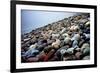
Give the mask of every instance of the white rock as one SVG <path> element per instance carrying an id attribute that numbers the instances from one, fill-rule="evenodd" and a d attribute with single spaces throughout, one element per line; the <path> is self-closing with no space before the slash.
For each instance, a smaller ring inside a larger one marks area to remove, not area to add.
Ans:
<path id="1" fill-rule="evenodd" d="M 60 35 L 61 34 L 52 34 L 52 38 L 58 38 Z"/>

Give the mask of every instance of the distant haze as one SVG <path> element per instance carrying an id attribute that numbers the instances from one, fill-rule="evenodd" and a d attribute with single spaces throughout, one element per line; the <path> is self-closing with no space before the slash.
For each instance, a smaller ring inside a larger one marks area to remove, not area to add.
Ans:
<path id="1" fill-rule="evenodd" d="M 27 10 L 21 10 L 21 34 L 27 33 L 32 31 L 33 30 L 37 28 L 42 27 L 46 25 L 51 23 L 56 22 L 65 18 L 67 18 L 71 16 L 75 15 L 78 13 L 70 12 L 61 12 L 47 11 L 41 11 Z"/>

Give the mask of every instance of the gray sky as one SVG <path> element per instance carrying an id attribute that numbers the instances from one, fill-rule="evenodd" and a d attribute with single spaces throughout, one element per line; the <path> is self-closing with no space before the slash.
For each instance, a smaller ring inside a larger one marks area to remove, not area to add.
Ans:
<path id="1" fill-rule="evenodd" d="M 72 16 L 76 14 L 77 13 L 67 12 L 61 12 L 47 11 L 41 11 L 27 10 L 21 10 L 21 32 L 22 34 L 27 33 L 33 30 L 34 29 L 44 26 L 50 23 L 57 22 L 55 21 L 61 20 L 70 16 Z"/>

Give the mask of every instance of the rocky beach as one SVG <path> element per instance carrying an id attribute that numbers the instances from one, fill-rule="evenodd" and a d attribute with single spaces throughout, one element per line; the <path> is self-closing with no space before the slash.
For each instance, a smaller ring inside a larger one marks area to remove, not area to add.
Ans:
<path id="1" fill-rule="evenodd" d="M 32 32 L 26 33 L 21 35 L 21 61 L 22 63 L 33 62 L 40 62 L 57 61 L 64 61 L 81 60 L 89 60 L 90 58 L 90 14 L 86 13 L 83 13 L 79 14 L 66 18 L 63 19 L 44 26 L 31 31 Z"/>

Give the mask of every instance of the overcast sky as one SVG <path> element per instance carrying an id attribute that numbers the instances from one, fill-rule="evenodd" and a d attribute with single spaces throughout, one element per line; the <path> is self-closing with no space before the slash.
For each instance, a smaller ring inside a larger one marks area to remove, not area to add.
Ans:
<path id="1" fill-rule="evenodd" d="M 34 29 L 44 26 L 50 23 L 56 22 L 57 21 L 68 17 L 71 16 L 75 15 L 77 13 L 65 12 L 61 12 L 47 11 L 41 11 L 27 10 L 21 10 L 21 33 L 24 34 L 22 33 L 27 33 L 33 30 Z"/>

